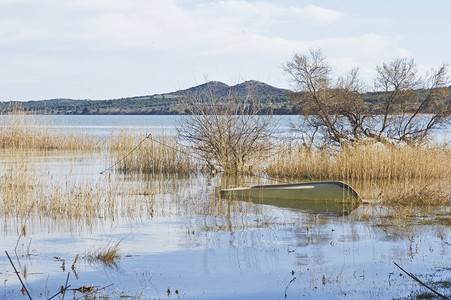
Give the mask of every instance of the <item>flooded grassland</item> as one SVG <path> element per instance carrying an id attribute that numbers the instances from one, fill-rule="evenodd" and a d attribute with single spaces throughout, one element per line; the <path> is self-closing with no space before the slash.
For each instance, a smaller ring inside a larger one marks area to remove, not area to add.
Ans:
<path id="1" fill-rule="evenodd" d="M 273 158 L 274 164 L 250 175 L 233 178 L 205 173 L 194 161 L 149 140 L 120 163 L 142 138 L 127 140 L 116 136 L 105 139 L 92 137 L 92 141 L 80 144 L 73 138 L 69 144 L 59 137 L 50 150 L 21 143 L 2 147 L 0 154 L 0 190 L 1 234 L 0 277 L 2 281 L 1 299 L 28 299 L 27 291 L 33 299 L 114 298 L 163 299 L 386 299 L 433 297 L 434 293 L 418 283 L 397 267 L 394 262 L 440 294 L 451 297 L 451 218 L 449 181 L 450 150 L 434 150 L 442 164 L 431 169 L 420 163 L 415 153 L 408 152 L 409 159 L 418 160 L 408 166 L 404 161 L 393 167 L 411 175 L 397 179 L 391 169 L 373 171 L 362 169 L 357 177 L 357 166 L 344 158 L 335 161 L 338 165 L 321 165 L 323 175 L 335 168 L 343 170 L 341 174 L 333 174 L 333 179 L 349 181 L 365 201 L 351 210 L 329 207 L 316 209 L 283 203 L 266 203 L 220 196 L 219 189 L 232 186 L 271 183 L 263 174 L 282 177 L 281 172 L 286 172 L 285 181 L 306 181 L 306 172 L 315 180 L 332 179 L 319 177 L 312 166 L 325 158 L 311 158 L 308 165 L 295 168 L 295 157 L 286 150 L 284 158 L 292 161 L 284 167 L 280 155 Z M 152 168 L 144 172 L 140 162 L 145 159 Z M 14 266 L 27 289 L 23 290 Z M 388 179 L 375 174 L 392 174 Z M 101 172 L 117 162 L 111 170 Z M 168 145 L 169 137 L 161 137 Z M 178 144 L 170 144 L 175 150 Z"/>

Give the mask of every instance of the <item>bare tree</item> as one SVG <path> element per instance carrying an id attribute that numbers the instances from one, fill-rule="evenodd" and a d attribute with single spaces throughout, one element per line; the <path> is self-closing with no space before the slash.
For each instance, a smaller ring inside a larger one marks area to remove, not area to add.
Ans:
<path id="1" fill-rule="evenodd" d="M 382 117 L 381 126 L 376 129 L 366 128 L 367 136 L 376 137 L 381 140 L 384 136 L 392 140 L 401 141 L 409 143 L 422 142 L 427 138 L 431 130 L 436 129 L 449 122 L 451 110 L 450 94 L 447 85 L 449 85 L 449 79 L 447 75 L 447 66 L 443 65 L 438 69 L 433 69 L 424 77 L 419 77 L 417 66 L 413 59 L 396 59 L 388 63 L 384 63 L 376 68 L 377 74 L 375 81 L 375 88 L 383 93 Z M 426 114 L 426 112 L 434 112 L 431 114 Z"/>
<path id="2" fill-rule="evenodd" d="M 354 142 L 361 139 L 362 133 L 361 127 L 366 117 L 364 113 L 366 109 L 363 101 L 361 92 L 362 86 L 358 78 L 358 69 L 354 69 L 347 75 L 338 79 L 334 82 L 332 79 L 332 70 L 321 51 L 322 50 L 311 50 L 309 54 L 295 55 L 291 61 L 283 65 L 284 71 L 291 75 L 295 86 L 298 91 L 295 95 L 297 101 L 301 101 L 304 107 L 303 113 L 310 128 L 314 128 L 314 132 L 319 132 L 326 140 L 339 144 L 346 142 Z"/>
<path id="3" fill-rule="evenodd" d="M 308 54 L 296 55 L 290 61 L 283 65 L 283 69 L 291 76 L 298 93 L 296 93 L 297 101 L 301 101 L 305 108 L 303 112 L 310 128 L 314 128 L 315 132 L 319 132 L 326 141 L 340 145 L 358 142 L 369 139 L 385 143 L 395 143 L 399 142 L 414 143 L 423 142 L 428 136 L 431 131 L 449 122 L 450 110 L 449 80 L 447 74 L 447 66 L 444 65 L 437 70 L 431 70 L 427 76 L 419 78 L 417 66 L 413 60 L 405 59 L 397 59 L 376 68 L 377 74 L 375 81 L 375 87 L 377 91 L 377 102 L 382 106 L 374 108 L 364 101 L 364 89 L 358 75 L 358 69 L 353 69 L 345 76 L 333 80 L 331 68 L 320 50 L 311 50 Z M 425 117 L 424 112 L 434 112 Z"/>
<path id="4" fill-rule="evenodd" d="M 235 172 L 241 172 L 252 157 L 260 155 L 270 148 L 269 139 L 275 130 L 275 124 L 272 120 L 272 115 L 264 115 L 260 114 L 262 110 L 258 97 L 255 97 L 251 91 L 243 98 L 233 91 L 223 95 L 219 95 L 215 88 L 214 83 L 210 83 L 207 88 L 199 92 L 188 94 L 184 102 L 185 111 L 189 114 L 182 118 L 177 127 L 179 137 L 189 145 L 198 154 L 202 156 L 212 170 L 219 168 L 228 173 Z"/>

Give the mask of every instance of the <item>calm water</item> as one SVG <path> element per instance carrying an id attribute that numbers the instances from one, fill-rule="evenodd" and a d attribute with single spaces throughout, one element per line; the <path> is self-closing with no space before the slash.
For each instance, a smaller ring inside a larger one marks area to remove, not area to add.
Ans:
<path id="1" fill-rule="evenodd" d="M 394 261 L 427 283 L 451 281 L 451 229 L 449 225 L 429 224 L 429 216 L 439 213 L 449 217 L 451 208 L 446 207 L 436 211 L 415 211 L 410 219 L 387 218 L 386 214 L 391 209 L 363 204 L 348 215 L 320 212 L 304 211 L 288 207 L 279 207 L 219 198 L 217 191 L 227 180 L 218 176 L 192 176 L 188 178 L 161 176 L 142 178 L 112 173 L 103 176 L 98 173 L 111 163 L 106 154 L 44 154 L 36 153 L 25 158 L 30 172 L 36 171 L 45 183 L 51 183 L 65 189 L 79 185 L 93 185 L 97 187 L 104 183 L 114 187 L 111 194 L 120 203 L 112 213 L 105 213 L 103 217 L 69 218 L 62 216 L 32 216 L 28 218 L 2 217 L 0 243 L 2 250 L 8 251 L 34 299 L 47 299 L 56 294 L 69 276 L 70 289 L 94 286 L 98 296 L 104 294 L 112 297 L 129 296 L 145 299 L 388 299 L 404 297 L 427 291 L 405 275 L 395 266 Z M 98 137 L 107 136 L 116 130 L 139 127 L 151 131 L 166 130 L 173 133 L 176 116 L 52 116 L 50 124 L 56 128 L 89 132 Z M 20 284 L 6 255 L 0 255 L 0 276 L 4 286 L 0 294 L 0 299 L 28 299 L 20 291 Z M 87 260 L 88 252 L 120 241 L 121 258 L 115 266 Z M 152 188 L 152 193 L 124 192 L 128 186 L 147 186 Z M 8 169 L 7 153 L 1 153 L 2 176 Z M 438 291 L 450 295 L 449 287 L 439 284 L 434 286 Z M 64 299 L 83 296 L 80 292 L 71 290 Z M 290 124 L 285 119 L 281 129 L 289 130 Z M 80 257 L 73 270 L 71 266 L 77 253 Z M 257 178 L 244 178 L 245 182 L 259 182 Z M 26 236 L 19 235 L 24 224 L 27 229 Z"/>
<path id="2" fill-rule="evenodd" d="M 183 116 L 163 115 L 65 115 L 63 116 L 51 115 L 37 116 L 27 116 L 34 120 L 39 119 L 40 123 L 58 132 L 62 131 L 64 132 L 69 131 L 74 133 L 87 134 L 100 138 L 107 138 L 108 136 L 117 134 L 124 130 L 130 132 L 130 130 L 137 130 L 150 133 L 159 133 L 164 132 L 172 135 L 176 135 L 176 126 L 182 120 Z M 273 119 L 277 126 L 277 135 L 280 137 L 294 139 L 299 138 L 300 133 L 292 126 L 297 126 L 302 123 L 302 117 L 298 116 L 274 116 Z M 433 133 L 433 140 L 441 143 L 451 141 L 451 124 L 449 126 Z M 6 116 L 0 116 L 0 120 L 8 117 Z"/>

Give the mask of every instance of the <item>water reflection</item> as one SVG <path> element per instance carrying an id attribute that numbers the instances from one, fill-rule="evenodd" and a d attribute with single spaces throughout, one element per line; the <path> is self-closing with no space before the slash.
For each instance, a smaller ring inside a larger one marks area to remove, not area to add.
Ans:
<path id="1" fill-rule="evenodd" d="M 320 214 L 328 214 L 340 216 L 343 215 L 347 215 L 355 209 L 361 204 L 359 203 L 340 203 L 336 201 L 301 201 L 294 199 L 270 199 L 262 197 L 239 197 L 235 199 L 243 201 L 250 201 L 255 204 L 260 204 L 269 205 L 281 208 L 287 208 L 293 210 L 307 213 Z"/>

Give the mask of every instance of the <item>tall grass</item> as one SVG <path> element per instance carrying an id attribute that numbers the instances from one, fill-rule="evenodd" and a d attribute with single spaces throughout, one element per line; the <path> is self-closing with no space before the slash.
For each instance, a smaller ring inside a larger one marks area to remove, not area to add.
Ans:
<path id="1" fill-rule="evenodd" d="M 100 147 L 98 141 L 89 136 L 77 135 L 71 132 L 57 133 L 51 130 L 51 124 L 46 123 L 37 115 L 30 116 L 27 112 L 18 107 L 12 109 L 8 115 L 0 116 L 0 139 L 1 159 L 6 162 L 0 171 L 0 209 L 7 215 L 23 215 L 32 205 L 37 212 L 57 218 L 62 215 L 75 218 L 99 216 L 112 213 L 119 208 L 123 211 L 134 211 L 122 203 L 117 191 L 119 183 L 104 182 L 96 185 L 72 185 L 65 183 L 50 186 L 41 175 L 43 171 L 28 163 L 22 161 L 30 155 L 28 151 L 41 150 L 69 151 L 76 155 L 85 150 L 105 152 L 109 153 L 111 161 L 120 172 L 131 174 L 173 174 L 190 175 L 209 170 L 205 166 L 200 153 L 192 154 L 173 137 L 161 134 L 156 138 L 146 138 L 145 133 L 124 132 L 112 137 Z M 363 198 L 380 199 L 386 203 L 420 203 L 449 204 L 451 192 L 451 148 L 447 145 L 395 146 L 386 146 L 379 144 L 366 144 L 334 150 L 328 149 L 312 150 L 296 142 L 274 144 L 268 152 L 253 160 L 248 170 L 249 174 L 256 173 L 272 178 L 282 178 L 287 181 L 322 180 L 341 180 L 355 186 Z M 155 195 L 154 187 L 146 186 L 144 191 L 141 187 L 126 187 L 131 195 Z"/>
<path id="2" fill-rule="evenodd" d="M 364 192 L 360 195 L 366 198 L 378 198 L 387 203 L 405 204 L 409 203 L 438 204 L 449 204 L 451 200 L 451 149 L 446 145 L 396 146 L 387 146 L 379 144 L 358 145 L 353 147 L 345 147 L 339 150 L 324 149 L 320 150 L 311 150 L 298 143 L 286 143 L 278 146 L 280 147 L 268 164 L 262 165 L 260 171 L 270 176 L 295 180 L 341 180 L 360 187 Z"/>
<path id="3" fill-rule="evenodd" d="M 366 199 L 379 199 L 388 204 L 449 204 L 451 192 L 451 149 L 446 145 L 396 146 L 389 146 L 378 144 L 363 144 L 351 147 L 344 147 L 340 150 L 332 149 L 313 150 L 305 147 L 299 143 L 294 142 L 275 145 L 272 149 L 252 162 L 249 173 L 256 172 L 270 178 L 282 178 L 286 181 L 323 180 L 340 180 L 356 186 L 362 197 Z M 203 161 L 194 159 L 184 148 L 179 146 L 174 138 L 160 137 L 158 143 L 153 140 L 145 141 L 139 148 L 134 149 L 144 136 L 138 137 L 132 135 L 122 134 L 113 141 L 109 149 L 114 149 L 115 160 L 120 171 L 127 173 L 137 173 L 190 174 L 200 171 L 206 171 L 202 167 Z"/>
<path id="4" fill-rule="evenodd" d="M 54 125 L 47 121 L 41 116 L 25 110 L 18 106 L 11 108 L 7 114 L 0 115 L 0 149 L 38 150 L 93 150 L 99 148 L 96 140 L 92 137 L 78 134 L 75 132 L 67 132 L 63 133 L 50 129 Z"/>
<path id="5" fill-rule="evenodd" d="M 124 132 L 115 137 L 110 138 L 110 150 L 117 169 L 122 172 L 127 173 L 139 173 L 152 174 L 156 173 L 177 174 L 189 174 L 197 172 L 202 168 L 201 162 L 195 158 L 195 156 L 187 152 L 187 148 L 180 146 L 174 138 L 169 137 L 164 134 L 159 135 L 157 139 L 151 138 L 145 139 L 146 134 L 135 135 Z M 136 147 L 142 141 L 143 141 L 137 149 Z"/>
<path id="6" fill-rule="evenodd" d="M 383 180 L 407 180 L 422 179 L 451 178 L 451 149 L 445 145 L 439 146 L 384 146 L 379 144 L 365 145 L 360 145 L 352 147 L 346 147 L 338 151 L 326 150 L 318 151 L 310 150 L 297 143 L 281 145 L 281 149 L 264 169 L 267 174 L 271 176 L 294 178 L 304 178 L 307 174 L 315 180 L 327 180 L 331 179 L 348 181 L 361 180 L 366 181 Z"/>
<path id="7" fill-rule="evenodd" d="M 120 179 L 111 179 L 103 177 L 97 181 L 96 176 L 89 175 L 85 178 L 81 175 L 74 180 L 70 174 L 59 176 L 55 179 L 53 174 L 37 163 L 24 162 L 23 153 L 17 152 L 14 158 L 10 157 L 13 163 L 5 163 L 0 165 L 0 215 L 15 218 L 25 218 L 29 215 L 43 217 L 53 220 L 79 220 L 88 221 L 99 218 L 104 219 L 114 219 L 120 217 L 133 217 L 153 209 L 153 193 L 149 192 L 149 187 L 140 181 L 126 182 Z M 93 179 L 98 182 L 92 183 Z"/>

